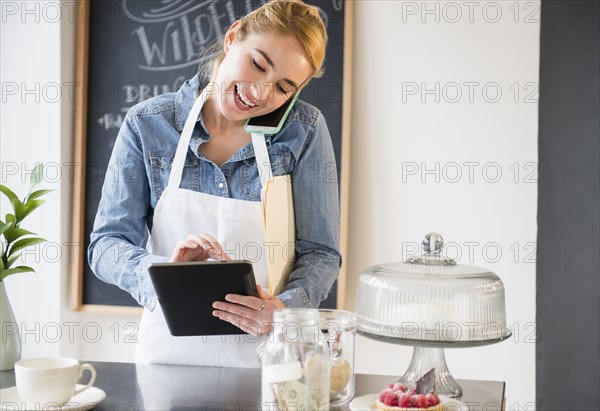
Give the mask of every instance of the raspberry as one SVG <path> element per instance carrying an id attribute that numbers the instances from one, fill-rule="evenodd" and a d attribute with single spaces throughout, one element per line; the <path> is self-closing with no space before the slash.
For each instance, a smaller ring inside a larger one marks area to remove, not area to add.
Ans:
<path id="1" fill-rule="evenodd" d="M 383 402 L 388 406 L 397 406 L 398 404 L 397 398 L 396 398 L 395 394 L 391 394 L 386 398 L 387 402 Z"/>
<path id="2" fill-rule="evenodd" d="M 426 395 L 420 394 L 416 396 L 416 406 L 420 408 L 427 408 L 428 406 L 428 401 L 425 396 Z"/>
<path id="3" fill-rule="evenodd" d="M 416 395 L 416 388 L 413 387 L 409 392 L 410 395 Z"/>
<path id="4" fill-rule="evenodd" d="M 387 406 L 396 406 L 397 402 L 394 392 L 390 389 L 386 389 L 380 394 L 379 401 L 380 401 Z"/>
<path id="5" fill-rule="evenodd" d="M 407 394 L 404 393 L 399 396 L 397 394 L 398 401 L 398 405 L 399 407 L 408 408 L 412 407 L 411 395 Z"/>
<path id="6" fill-rule="evenodd" d="M 386 388 L 380 393 L 379 397 L 379 401 L 383 403 L 385 403 L 384 399 L 385 399 L 387 395 L 393 393 L 392 389 L 390 388 Z"/>
<path id="7" fill-rule="evenodd" d="M 395 384 L 391 384 L 391 383 L 387 385 L 387 388 L 392 389 L 393 389 L 394 385 Z"/>
<path id="8" fill-rule="evenodd" d="M 431 407 L 436 405 L 439 404 L 440 400 L 438 396 L 435 394 L 427 394 L 426 397 L 428 403 L 428 407 Z"/>
<path id="9" fill-rule="evenodd" d="M 403 384 L 399 383 L 397 383 L 393 385 L 393 390 L 396 391 L 406 392 L 406 388 Z"/>

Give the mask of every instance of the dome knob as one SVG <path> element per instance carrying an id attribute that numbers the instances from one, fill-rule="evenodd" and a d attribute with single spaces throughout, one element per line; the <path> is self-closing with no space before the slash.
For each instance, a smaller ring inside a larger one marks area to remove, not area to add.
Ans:
<path id="1" fill-rule="evenodd" d="M 425 254 L 429 254 L 440 255 L 444 242 L 443 238 L 440 234 L 435 232 L 430 233 L 426 234 L 424 239 L 422 242 L 423 250 Z"/>

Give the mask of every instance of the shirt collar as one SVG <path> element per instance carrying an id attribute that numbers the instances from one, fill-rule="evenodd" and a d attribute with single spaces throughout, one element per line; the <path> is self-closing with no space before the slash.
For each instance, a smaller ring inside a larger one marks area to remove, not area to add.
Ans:
<path id="1" fill-rule="evenodd" d="M 176 94 L 175 115 L 175 125 L 177 130 L 181 133 L 183 130 L 185 123 L 195 101 L 198 97 L 202 89 L 208 84 L 208 80 L 201 78 L 199 74 L 196 74 L 193 78 L 186 80 Z M 201 113 L 198 120 L 201 124 L 203 130 L 208 136 L 208 131 L 207 131 L 202 118 Z"/>
<path id="2" fill-rule="evenodd" d="M 179 133 L 183 132 L 184 125 L 195 101 L 201 93 L 199 92 L 209 84 L 209 80 L 196 74 L 193 78 L 186 80 L 176 94 L 175 117 L 175 125 Z M 195 127 L 191 137 L 190 147 L 194 152 L 198 152 L 198 148 L 202 143 L 210 140 L 210 135 L 203 122 L 202 113 L 196 122 L 200 123 L 200 127 Z M 231 159 L 242 160 L 254 156 L 254 151 L 251 143 L 236 153 Z M 273 135 L 265 135 L 266 141 L 269 147 L 272 143 Z"/>

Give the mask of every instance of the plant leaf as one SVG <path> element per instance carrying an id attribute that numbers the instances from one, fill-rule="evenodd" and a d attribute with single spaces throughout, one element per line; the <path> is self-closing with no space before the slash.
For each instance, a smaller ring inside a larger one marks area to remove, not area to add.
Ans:
<path id="1" fill-rule="evenodd" d="M 36 233 L 20 228 L 16 228 L 10 229 L 6 231 L 5 236 L 5 237 L 8 242 L 12 242 L 23 236 L 28 235 L 36 235 Z"/>
<path id="2" fill-rule="evenodd" d="M 45 200 L 32 200 L 23 205 L 19 211 L 17 212 L 16 217 L 18 221 L 21 221 L 26 217 L 33 211 L 45 203 Z"/>
<path id="3" fill-rule="evenodd" d="M 21 255 L 21 253 L 17 253 L 19 254 L 14 254 L 9 257 L 8 257 L 6 265 L 5 269 L 6 268 L 10 268 L 13 264 Z"/>
<path id="4" fill-rule="evenodd" d="M 19 210 L 23 205 L 23 204 L 19 199 L 14 192 L 4 185 L 0 185 L 0 192 L 1 192 L 6 195 L 6 196 L 10 201 L 15 214 L 17 214 Z"/>
<path id="5" fill-rule="evenodd" d="M 7 277 L 14 274 L 29 272 L 34 272 L 36 271 L 32 268 L 27 266 L 19 266 L 14 268 L 1 271 L 0 272 L 0 281 L 4 280 Z"/>
<path id="6" fill-rule="evenodd" d="M 34 186 L 41 182 L 43 179 L 43 163 L 38 163 L 40 164 L 37 164 L 32 172 L 30 179 L 31 185 Z"/>
<path id="7" fill-rule="evenodd" d="M 25 202 L 27 203 L 50 192 L 54 191 L 56 190 L 48 189 L 44 189 L 42 190 L 38 190 L 32 193 L 26 198 Z"/>
<path id="8" fill-rule="evenodd" d="M 12 223 L 13 227 L 17 227 L 18 225 L 16 218 L 13 214 L 6 214 L 5 219 L 8 224 L 8 222 Z"/>
<path id="9" fill-rule="evenodd" d="M 4 234 L 6 230 L 7 231 L 12 225 L 12 222 L 9 222 L 5 223 L 0 220 L 0 235 Z"/>
<path id="10" fill-rule="evenodd" d="M 4 263 L 2 258 L 0 258 L 0 272 L 4 271 L 5 268 Z"/>
<path id="11" fill-rule="evenodd" d="M 46 240 L 42 238 L 34 237 L 35 238 L 30 238 L 22 239 L 18 241 L 11 245 L 9 252 L 10 256 L 11 255 L 15 254 L 18 250 L 37 244 L 41 243 L 46 242 Z"/>

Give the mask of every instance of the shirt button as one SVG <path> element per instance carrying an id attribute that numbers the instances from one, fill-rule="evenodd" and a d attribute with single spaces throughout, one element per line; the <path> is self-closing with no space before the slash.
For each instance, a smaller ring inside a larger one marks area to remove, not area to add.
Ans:
<path id="1" fill-rule="evenodd" d="M 223 183 L 219 183 L 218 187 L 221 188 L 225 187 L 224 186 L 224 184 Z"/>

